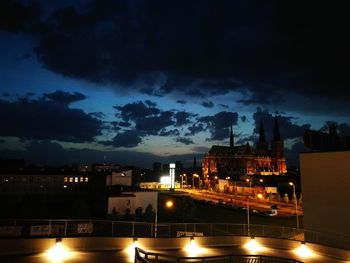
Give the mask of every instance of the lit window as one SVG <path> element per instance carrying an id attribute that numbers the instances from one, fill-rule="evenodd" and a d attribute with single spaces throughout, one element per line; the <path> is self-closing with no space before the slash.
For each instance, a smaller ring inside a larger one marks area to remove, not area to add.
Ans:
<path id="1" fill-rule="evenodd" d="M 70 177 L 69 180 L 69 182 L 73 182 L 73 177 Z"/>
<path id="2" fill-rule="evenodd" d="M 76 177 L 74 178 L 74 182 L 78 182 L 78 179 L 80 178 Z"/>
<path id="3" fill-rule="evenodd" d="M 85 182 L 88 182 L 89 180 L 89 178 L 87 177 L 85 177 Z"/>
<path id="4" fill-rule="evenodd" d="M 82 177 L 80 177 L 80 182 L 84 182 L 84 178 Z"/>
<path id="5" fill-rule="evenodd" d="M 64 182 L 68 182 L 68 177 L 64 177 Z"/>

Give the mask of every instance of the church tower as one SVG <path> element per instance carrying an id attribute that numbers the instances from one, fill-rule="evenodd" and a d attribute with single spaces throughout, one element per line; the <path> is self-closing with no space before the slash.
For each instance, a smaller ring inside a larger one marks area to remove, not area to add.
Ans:
<path id="1" fill-rule="evenodd" d="M 271 145 L 271 153 L 272 157 L 279 158 L 285 157 L 284 156 L 284 143 L 282 139 L 281 139 L 278 122 L 277 116 L 275 117 L 274 126 L 274 130 L 273 139 Z"/>
<path id="2" fill-rule="evenodd" d="M 232 126 L 231 124 L 230 135 L 230 147 L 233 152 L 234 147 L 234 143 L 233 130 Z"/>
<path id="3" fill-rule="evenodd" d="M 257 153 L 260 155 L 266 156 L 268 153 L 268 145 L 266 141 L 264 128 L 262 119 L 260 123 L 259 135 L 259 139 L 257 145 Z"/>

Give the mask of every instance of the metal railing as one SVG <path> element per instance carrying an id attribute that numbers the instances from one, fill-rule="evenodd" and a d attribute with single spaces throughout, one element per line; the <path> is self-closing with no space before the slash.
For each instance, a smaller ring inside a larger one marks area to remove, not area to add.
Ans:
<path id="1" fill-rule="evenodd" d="M 195 263 L 193 262 L 204 263 L 233 263 L 237 262 L 242 263 L 301 263 L 303 262 L 293 259 L 285 258 L 260 255 L 232 255 L 218 256 L 196 257 L 181 257 L 152 252 L 148 252 L 142 249 L 135 247 L 135 256 L 134 263 L 146 263 L 157 262 L 161 260 L 168 262 L 174 262 L 179 263 L 184 262 L 188 262 Z"/>
<path id="2" fill-rule="evenodd" d="M 267 225 L 258 225 L 250 224 L 248 229 L 248 225 L 244 224 L 214 223 L 159 223 L 156 225 L 152 223 L 99 220 L 72 220 L 58 219 L 46 220 L 22 219 L 16 220 L 11 219 L 7 220 L 0 220 L 0 238 L 22 238 L 45 237 L 75 237 L 94 236 L 117 237 L 154 237 L 155 233 L 155 227 L 157 227 L 157 238 L 167 237 L 168 238 L 186 236 L 249 236 L 262 237 L 278 238 L 322 244 L 350 250 L 350 237 L 331 234 L 300 229 L 299 231 L 295 228 Z"/>

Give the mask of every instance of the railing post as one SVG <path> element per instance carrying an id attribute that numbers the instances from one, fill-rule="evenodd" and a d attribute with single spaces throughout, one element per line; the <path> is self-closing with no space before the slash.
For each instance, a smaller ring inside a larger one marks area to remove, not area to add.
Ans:
<path id="1" fill-rule="evenodd" d="M 51 220 L 49 220 L 49 227 L 48 236 L 51 236 Z"/>
<path id="2" fill-rule="evenodd" d="M 262 227 L 262 235 L 265 236 L 265 229 L 264 231 L 265 226 L 263 224 Z"/>
<path id="3" fill-rule="evenodd" d="M 65 220 L 64 223 L 64 236 L 67 236 L 67 220 Z"/>

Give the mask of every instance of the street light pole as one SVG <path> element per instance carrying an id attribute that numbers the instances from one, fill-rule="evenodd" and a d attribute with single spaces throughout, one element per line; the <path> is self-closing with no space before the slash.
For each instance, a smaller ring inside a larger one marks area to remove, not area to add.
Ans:
<path id="1" fill-rule="evenodd" d="M 157 208 L 155 211 L 155 228 L 154 235 L 155 239 L 157 237 L 158 219 L 158 205 Z M 174 202 L 172 200 L 168 200 L 165 204 L 165 207 L 169 209 L 170 209 L 174 206 Z"/>
<path id="2" fill-rule="evenodd" d="M 247 200 L 247 222 L 248 232 L 248 236 L 250 236 L 250 214 L 249 212 L 250 208 L 249 199 L 249 195 L 248 193 Z M 251 189 L 251 181 L 250 179 L 246 179 L 246 182 L 249 182 L 249 192 Z"/>
<path id="3" fill-rule="evenodd" d="M 155 212 L 155 229 L 154 233 L 155 239 L 157 237 L 157 233 L 158 223 L 158 205 Z"/>
<path id="4" fill-rule="evenodd" d="M 299 224 L 298 213 L 297 198 L 295 188 L 295 184 L 293 182 L 289 182 L 289 186 L 290 184 L 293 188 L 293 197 L 295 197 L 295 206 L 296 216 L 297 230 L 299 233 Z"/>

